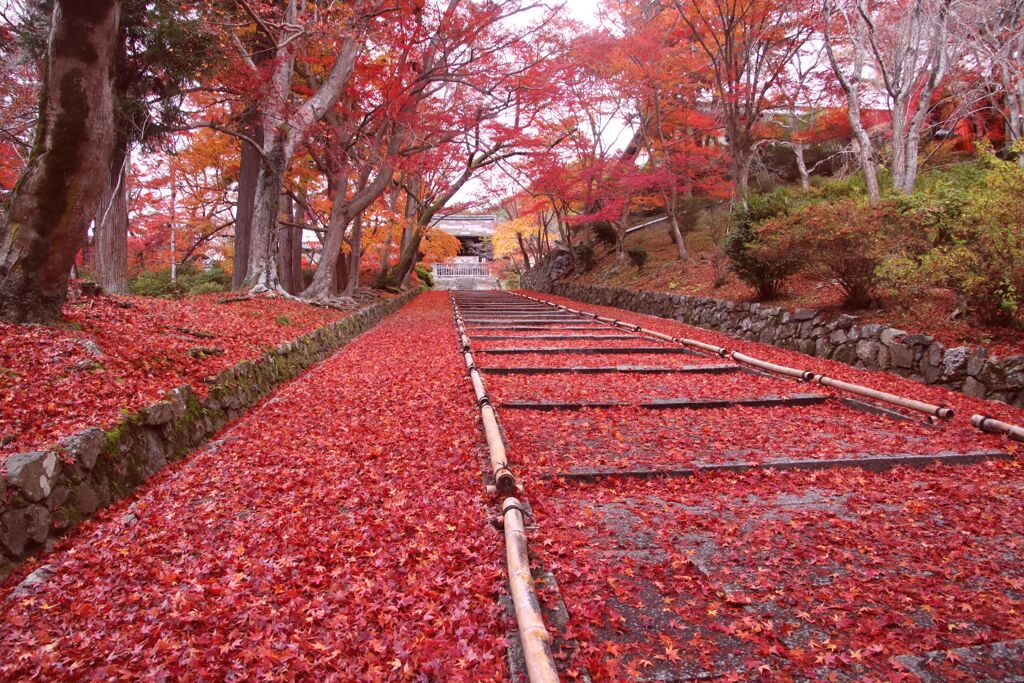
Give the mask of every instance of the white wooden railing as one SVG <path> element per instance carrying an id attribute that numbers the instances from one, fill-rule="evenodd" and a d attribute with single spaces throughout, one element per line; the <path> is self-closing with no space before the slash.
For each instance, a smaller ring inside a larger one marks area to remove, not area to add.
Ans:
<path id="1" fill-rule="evenodd" d="M 459 264 L 433 264 L 433 273 L 435 277 L 486 277 L 490 275 L 490 270 L 488 264 L 482 263 L 461 263 Z"/>

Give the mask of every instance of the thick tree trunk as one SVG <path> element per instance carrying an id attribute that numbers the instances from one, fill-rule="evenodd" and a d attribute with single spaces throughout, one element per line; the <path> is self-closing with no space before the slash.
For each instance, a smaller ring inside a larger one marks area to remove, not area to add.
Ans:
<path id="1" fill-rule="evenodd" d="M 862 171 L 865 177 L 867 195 L 870 206 L 877 206 L 881 200 L 880 189 L 877 172 L 877 165 L 873 145 L 867 132 L 859 121 L 859 108 L 857 108 L 857 114 L 855 118 L 852 106 L 849 116 L 851 125 L 856 117 L 857 124 L 853 126 L 854 138 L 858 148 L 858 157 Z"/>
<path id="2" fill-rule="evenodd" d="M 414 230 L 413 234 L 404 246 L 397 263 L 392 270 L 393 282 L 399 286 L 409 277 L 415 264 L 418 259 L 420 246 L 422 239 L 422 230 Z"/>
<path id="3" fill-rule="evenodd" d="M 362 46 L 361 39 L 350 37 L 344 39 L 336 54 L 333 66 L 316 92 L 295 109 L 289 109 L 289 101 L 292 94 L 291 83 L 294 72 L 296 41 L 288 40 L 279 45 L 275 56 L 276 64 L 269 80 L 270 87 L 260 104 L 260 115 L 264 130 L 263 158 L 258 179 L 254 210 L 250 256 L 244 286 L 254 293 L 284 292 L 276 268 L 277 254 L 276 223 L 282 181 L 295 151 L 312 125 L 321 120 L 338 100 L 353 71 L 357 55 Z M 285 20 L 292 25 L 298 24 L 299 9 L 296 0 L 286 0 Z M 325 291 L 331 290 L 329 282 Z"/>
<path id="4" fill-rule="evenodd" d="M 89 223 L 94 219 L 109 169 L 115 139 L 112 77 L 118 48 L 118 20 L 121 6 L 119 0 L 57 0 L 54 8 L 43 77 L 36 141 L 27 167 L 15 189 L 7 220 L 0 232 L 0 318 L 12 322 L 52 322 L 60 319 L 74 258 L 86 240 Z"/>
<path id="5" fill-rule="evenodd" d="M 232 282 L 232 289 L 241 289 L 247 273 L 247 266 L 249 262 L 254 205 L 261 163 L 260 151 L 248 142 L 242 142 L 238 186 L 238 204 L 236 214 L 234 237 L 234 252 Z M 263 143 L 262 127 L 257 125 L 248 130 L 249 136 L 259 144 Z"/>
<path id="6" fill-rule="evenodd" d="M 753 158 L 753 152 L 749 149 L 736 149 L 733 153 L 733 176 L 735 185 L 734 192 L 735 199 L 745 206 L 749 195 L 749 181 L 750 169 Z"/>
<path id="7" fill-rule="evenodd" d="M 301 293 L 305 287 L 302 270 L 302 252 L 304 232 L 304 227 L 293 229 L 287 265 L 291 273 L 290 277 L 294 287 L 293 295 Z M 306 226 L 304 203 L 308 203 L 305 189 L 301 189 L 300 194 L 301 202 L 294 202 L 292 217 L 292 222 L 299 226 Z"/>
<path id="8" fill-rule="evenodd" d="M 346 209 L 350 204 L 345 198 L 347 183 L 343 183 L 337 187 L 331 215 L 328 223 L 327 232 L 323 242 L 321 258 L 311 284 L 302 294 L 303 298 L 309 300 L 320 300 L 329 298 L 335 291 L 347 286 L 347 280 L 337 280 L 338 270 L 338 262 L 345 260 L 342 248 L 351 219 Z"/>
<path id="9" fill-rule="evenodd" d="M 283 291 L 277 269 L 277 220 L 280 208 L 280 193 L 287 161 L 282 153 L 272 151 L 263 160 L 258 180 L 253 215 L 248 273 L 243 286 L 255 293 Z"/>
<path id="10" fill-rule="evenodd" d="M 382 193 L 391 179 L 392 168 L 388 163 L 379 171 L 371 183 L 367 172 L 359 181 L 355 195 L 350 198 L 345 197 L 345 184 L 340 184 L 336 192 L 320 264 L 310 286 L 302 295 L 304 299 L 313 300 L 326 298 L 332 291 L 341 286 L 343 282 L 335 284 L 336 260 L 344 258 L 341 249 L 348 226 L 355 216 L 361 216 L 362 212 Z M 358 284 L 359 263 L 362 253 L 359 239 L 354 234 L 350 241 L 351 253 L 349 283 L 354 275 Z M 347 292 L 349 288 L 348 283 L 344 283 Z"/>
<path id="11" fill-rule="evenodd" d="M 518 245 L 521 251 L 524 261 L 524 270 L 528 270 L 532 267 L 531 262 L 530 256 L 523 238 L 522 234 L 517 233 L 516 238 L 517 236 Z"/>
<path id="12" fill-rule="evenodd" d="M 104 292 L 111 294 L 124 294 L 127 290 L 127 245 L 128 223 L 127 188 L 127 169 L 129 165 L 129 153 L 127 149 L 122 149 L 115 152 L 112 158 L 107 182 L 102 195 L 94 226 L 95 279 Z"/>
<path id="13" fill-rule="evenodd" d="M 335 272 L 331 291 L 332 295 L 340 295 L 344 290 L 348 282 L 349 276 L 349 259 L 341 252 L 336 259 Z"/>

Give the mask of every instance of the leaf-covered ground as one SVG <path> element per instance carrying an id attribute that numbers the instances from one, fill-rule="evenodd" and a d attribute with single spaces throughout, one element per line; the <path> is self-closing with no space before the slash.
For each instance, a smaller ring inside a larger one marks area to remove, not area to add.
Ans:
<path id="1" fill-rule="evenodd" d="M 554 574 L 572 616 L 564 637 L 578 639 L 581 649 L 561 663 L 568 676 L 584 667 L 599 681 L 662 681 L 714 676 L 724 680 L 943 681 L 1004 680 L 1020 672 L 1020 659 L 999 660 L 999 644 L 1024 639 L 1024 543 L 1019 522 L 1024 511 L 1024 471 L 1019 463 L 868 473 L 854 468 L 821 472 L 768 472 L 652 482 L 618 481 L 598 485 L 540 484 L 533 489 L 534 510 L 543 525 L 533 544 L 537 561 Z"/>
<path id="2" fill-rule="evenodd" d="M 596 366 L 703 367 L 732 363 L 728 359 L 644 354 L 557 354 L 478 355 L 491 394 L 498 402 L 619 400 L 630 404 L 649 398 L 739 399 L 767 395 L 822 394 L 829 399 L 820 405 L 656 410 L 627 406 L 604 409 L 506 409 L 501 413 L 514 464 L 530 479 L 529 496 L 538 523 L 530 541 L 536 564 L 555 579 L 542 581 L 542 600 L 557 634 L 559 668 L 568 680 L 588 674 L 596 681 L 759 680 L 893 681 L 1004 680 L 1019 673 L 1024 649 L 1024 536 L 1019 520 L 1024 508 L 1024 472 L 1016 445 L 970 427 L 970 414 L 984 411 L 1019 423 L 1023 412 L 881 373 L 872 373 L 651 317 L 587 305 L 587 309 L 656 330 L 725 346 L 760 358 L 956 408 L 956 420 L 930 425 L 920 416 L 899 419 L 844 402 L 846 395 L 819 385 L 742 373 L 586 373 L 567 369 Z M 700 465 L 768 464 L 790 460 L 855 460 L 878 456 L 973 454 L 1007 452 L 1011 461 L 873 472 L 849 466 L 817 472 L 765 470 L 745 473 L 716 472 L 646 480 L 655 472 L 676 473 Z M 540 374 L 491 374 L 488 368 L 564 367 L 564 372 Z M 561 347 L 591 347 L 593 339 L 561 341 Z M 563 478 L 603 474 L 595 483 L 577 483 Z M 568 618 L 560 622 L 561 600 Z"/>
<path id="3" fill-rule="evenodd" d="M 632 401 L 645 396 L 719 398 L 820 393 L 829 398 L 821 405 L 650 410 L 633 407 L 546 411 L 500 408 L 512 465 L 525 482 L 536 522 L 527 532 L 563 678 L 573 680 L 588 672 L 595 681 L 752 680 L 902 681 L 1009 680 L 1024 657 L 1024 468 L 1015 445 L 969 427 L 972 411 L 1021 422 L 1022 411 L 896 378 L 621 311 L 588 307 L 662 331 L 729 346 L 751 355 L 955 407 L 957 419 L 936 425 L 857 410 L 825 387 L 743 373 L 697 374 L 691 370 L 731 364 L 727 358 L 671 354 L 478 353 L 475 359 L 496 402 L 603 396 Z M 512 625 L 498 600 L 505 592 L 501 537 L 486 523 L 493 508 L 481 485 L 482 436 L 445 294 L 423 296 L 316 368 L 285 386 L 201 451 L 161 472 L 127 501 L 86 522 L 52 554 L 23 566 L 0 595 L 0 679 L 150 678 L 506 681 L 505 635 Z M 703 472 L 686 478 L 637 479 L 616 470 L 667 470 L 694 465 L 1004 450 L 1011 461 L 873 472 L 851 467 L 818 471 Z M 688 367 L 688 372 L 509 375 L 486 373 L 499 368 L 596 366 Z M 14 591 L 19 580 L 46 563 L 53 575 L 40 584 Z M 610 475 L 589 484 L 556 475 L 597 468 Z"/>
<path id="4" fill-rule="evenodd" d="M 265 350 L 343 317 L 344 313 L 280 299 L 257 299 L 218 305 L 225 295 L 206 295 L 177 300 L 137 297 L 118 299 L 132 306 L 125 309 L 109 297 L 86 298 L 67 305 L 64 312 L 70 327 L 12 326 L 0 322 L 0 457 L 10 453 L 44 447 L 62 437 L 93 425 L 109 429 L 119 418 L 121 409 L 134 410 L 154 402 L 166 391 L 190 383 L 201 396 L 204 390 L 203 380 L 245 359 L 257 357 Z"/>
<path id="5" fill-rule="evenodd" d="M 497 599 L 503 574 L 500 536 L 490 527 L 483 494 L 475 408 L 444 294 L 421 297 L 317 367 L 286 386 L 223 433 L 207 449 L 165 469 L 136 493 L 135 501 L 119 504 L 80 527 L 56 552 L 23 568 L 8 584 L 0 602 L 0 680 L 138 679 L 487 681 L 503 679 L 506 624 Z M 44 562 L 52 565 L 53 575 L 46 583 L 10 598 L 11 585 Z"/>

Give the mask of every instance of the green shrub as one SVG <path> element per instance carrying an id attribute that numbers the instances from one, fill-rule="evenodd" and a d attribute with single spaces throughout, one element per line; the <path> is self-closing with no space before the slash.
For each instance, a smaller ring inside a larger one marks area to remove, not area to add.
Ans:
<path id="1" fill-rule="evenodd" d="M 189 288 L 187 292 L 188 295 L 197 295 L 217 293 L 226 291 L 226 287 L 220 283 L 209 281 L 197 284 Z"/>
<path id="2" fill-rule="evenodd" d="M 170 298 L 179 298 L 184 296 L 224 292 L 230 288 L 231 276 L 218 264 L 206 270 L 200 269 L 189 261 L 178 267 L 176 281 L 171 283 L 170 267 L 157 270 L 143 271 L 129 283 L 129 290 L 136 295 Z"/>
<path id="3" fill-rule="evenodd" d="M 781 258 L 786 255 L 801 264 L 800 269 L 827 280 L 834 280 L 844 291 L 844 307 L 851 309 L 865 308 L 875 301 L 875 289 L 879 281 L 879 269 L 885 259 L 901 248 L 899 233 L 916 234 L 911 219 L 897 201 L 888 200 L 873 208 L 861 200 L 845 200 L 836 202 L 809 204 L 783 217 L 765 221 L 757 227 L 753 250 L 757 258 Z"/>
<path id="4" fill-rule="evenodd" d="M 648 258 L 648 252 L 641 246 L 635 246 L 628 249 L 627 253 L 630 260 L 637 268 L 638 270 L 642 270 Z"/>
<path id="5" fill-rule="evenodd" d="M 430 266 L 422 263 L 417 263 L 414 269 L 417 276 L 421 283 L 428 289 L 433 289 L 436 284 L 432 269 Z"/>
<path id="6" fill-rule="evenodd" d="M 1024 301 L 1024 207 L 1020 199 L 1024 194 L 1024 169 L 1014 162 L 998 159 L 988 147 L 979 147 L 983 175 L 979 182 L 966 192 L 954 187 L 933 187 L 930 195 L 910 200 L 915 211 L 926 219 L 923 223 L 928 246 L 924 249 L 905 249 L 884 264 L 883 275 L 895 286 L 909 291 L 934 286 L 950 287 L 956 291 L 972 316 L 982 323 L 1004 325 L 1013 324 Z"/>
<path id="7" fill-rule="evenodd" d="M 725 240 L 725 252 L 731 262 L 730 267 L 742 281 L 755 289 L 759 299 L 764 300 L 776 296 L 787 278 L 798 271 L 801 262 L 786 251 L 773 251 L 755 243 L 757 239 L 756 226 L 762 221 L 785 216 L 793 203 L 790 193 L 781 188 L 770 193 L 750 196 L 746 206 L 738 205 L 734 208 L 731 229 Z"/>

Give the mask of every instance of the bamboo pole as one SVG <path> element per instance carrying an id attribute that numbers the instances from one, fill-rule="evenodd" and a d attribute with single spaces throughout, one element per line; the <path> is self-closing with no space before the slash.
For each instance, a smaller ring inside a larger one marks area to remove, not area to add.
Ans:
<path id="1" fill-rule="evenodd" d="M 489 459 L 496 490 L 500 493 L 507 494 L 517 490 L 517 480 L 509 467 L 507 455 L 495 408 L 492 406 L 481 375 L 476 367 L 470 341 L 465 328 L 458 305 L 453 296 L 449 296 L 453 308 L 456 326 L 462 346 L 463 355 L 481 414 L 488 451 Z"/>
<path id="2" fill-rule="evenodd" d="M 559 679 L 550 646 L 551 638 L 544 622 L 531 573 L 521 502 L 514 498 L 507 498 L 503 504 L 502 513 L 509 580 L 523 654 L 530 683 L 557 683 Z"/>
<path id="3" fill-rule="evenodd" d="M 813 372 L 807 371 L 803 371 L 785 366 L 775 364 L 757 359 L 738 352 L 731 352 L 731 358 L 739 362 L 745 363 L 761 369 L 774 372 L 798 379 L 802 381 L 808 381 L 813 380 L 815 376 Z"/>
<path id="4" fill-rule="evenodd" d="M 987 416 L 977 414 L 971 417 L 971 422 L 973 426 L 982 431 L 987 433 L 1004 435 L 1012 440 L 1020 442 L 1024 442 L 1024 427 L 1001 421 L 995 419 Z"/>
<path id="5" fill-rule="evenodd" d="M 924 413 L 937 418 L 947 420 L 955 416 L 953 409 L 945 406 L 931 404 L 868 388 L 863 386 L 845 382 L 822 375 L 816 375 L 813 380 L 820 384 L 884 402 L 911 410 Z"/>

